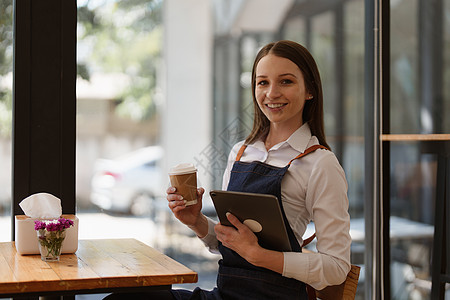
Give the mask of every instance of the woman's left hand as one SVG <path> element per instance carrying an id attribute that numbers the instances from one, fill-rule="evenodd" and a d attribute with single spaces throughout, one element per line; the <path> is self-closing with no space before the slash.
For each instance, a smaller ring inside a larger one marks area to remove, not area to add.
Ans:
<path id="1" fill-rule="evenodd" d="M 227 218 L 234 227 L 222 225 L 220 223 L 215 226 L 215 232 L 218 240 L 225 246 L 233 250 L 237 253 L 244 258 L 249 261 L 252 253 L 261 248 L 258 243 L 258 240 L 255 234 L 251 231 L 249 227 L 239 221 L 239 219 L 230 213 L 227 213 Z"/>
<path id="2" fill-rule="evenodd" d="M 238 218 L 230 213 L 227 213 L 227 218 L 235 228 L 229 226 L 221 225 L 220 223 L 215 226 L 215 231 L 217 239 L 225 246 L 233 250 L 250 263 L 256 266 L 263 267 L 282 274 L 284 263 L 284 256 L 282 252 L 274 251 L 262 248 L 258 243 L 258 239 L 248 226 L 239 221 Z"/>

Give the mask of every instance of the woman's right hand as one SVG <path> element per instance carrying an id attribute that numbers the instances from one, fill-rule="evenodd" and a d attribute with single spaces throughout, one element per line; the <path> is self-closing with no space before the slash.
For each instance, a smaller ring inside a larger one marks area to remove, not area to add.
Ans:
<path id="1" fill-rule="evenodd" d="M 171 210 L 177 219 L 187 226 L 192 227 L 196 226 L 200 223 L 200 219 L 202 218 L 201 210 L 202 206 L 202 199 L 204 192 L 204 188 L 197 188 L 197 203 L 193 205 L 187 206 L 185 205 L 185 201 L 181 195 L 176 193 L 176 187 L 170 187 L 166 190 L 167 194 L 168 205 Z"/>

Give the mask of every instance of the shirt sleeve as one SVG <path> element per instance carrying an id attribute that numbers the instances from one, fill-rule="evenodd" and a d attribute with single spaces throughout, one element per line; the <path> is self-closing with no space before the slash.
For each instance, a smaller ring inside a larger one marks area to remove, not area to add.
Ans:
<path id="1" fill-rule="evenodd" d="M 214 229 L 215 224 L 216 226 L 216 222 L 215 222 L 209 218 L 207 218 L 208 222 L 208 233 L 205 237 L 201 238 L 201 240 L 211 253 L 219 254 L 218 246 L 218 242 Z"/>
<path id="2" fill-rule="evenodd" d="M 348 213 L 347 183 L 342 168 L 334 155 L 330 153 L 320 157 L 313 167 L 308 183 L 306 195 L 306 203 L 307 209 L 311 209 L 317 237 L 317 253 L 306 253 L 284 252 L 284 261 L 283 276 L 294 278 L 306 283 L 319 290 L 327 286 L 341 284 L 345 279 L 350 269 L 350 252 L 351 238 L 349 233 L 350 225 L 350 217 Z"/>

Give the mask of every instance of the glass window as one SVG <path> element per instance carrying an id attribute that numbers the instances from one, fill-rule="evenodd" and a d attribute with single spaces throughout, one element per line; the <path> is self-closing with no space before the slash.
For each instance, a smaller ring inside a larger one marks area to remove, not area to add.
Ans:
<path id="1" fill-rule="evenodd" d="M 419 77 L 419 67 L 418 30 L 417 18 L 413 18 L 418 12 L 418 2 L 414 0 L 412 1 L 394 1 L 391 6 L 391 111 L 391 133 L 421 133 L 420 114 L 420 92 L 418 83 Z"/>
<path id="2" fill-rule="evenodd" d="M 312 17 L 311 20 L 311 45 L 310 49 L 316 60 L 320 73 L 323 87 L 324 107 L 324 115 L 325 129 L 330 147 L 334 148 L 336 144 L 336 129 L 339 116 L 336 113 L 338 98 L 336 91 L 337 86 L 336 69 L 336 37 L 333 29 L 335 26 L 335 14 L 331 11 L 326 11 Z"/>
<path id="3" fill-rule="evenodd" d="M 297 18 L 291 18 L 287 20 L 284 26 L 284 38 L 289 40 L 300 41 L 305 45 L 307 40 L 306 37 L 306 21 L 305 19 L 300 17 L 295 17 Z"/>
<path id="4" fill-rule="evenodd" d="M 437 158 L 435 154 L 422 151 L 426 145 L 418 142 L 403 143 L 394 141 L 391 147 L 391 216 L 390 220 L 391 282 L 391 293 L 394 299 L 430 299 L 430 288 L 424 288 L 426 283 L 431 283 L 431 258 L 434 229 L 434 214 L 436 191 Z"/>
<path id="5" fill-rule="evenodd" d="M 450 1 L 446 0 L 432 2 L 399 0 L 391 2 L 391 83 L 390 116 L 391 134 L 441 134 L 450 132 L 448 117 L 450 112 L 448 88 L 448 64 L 450 60 L 450 33 L 449 29 Z M 390 237 L 391 267 L 391 294 L 394 299 L 430 299 L 431 285 L 432 248 L 433 242 L 436 195 L 438 161 L 436 151 L 441 147 L 431 142 L 417 140 L 408 142 L 402 141 L 390 141 Z"/>
<path id="6" fill-rule="evenodd" d="M 160 107 L 161 95 L 157 74 L 161 66 L 162 44 L 162 1 L 78 1 L 77 54 L 77 115 L 76 176 L 77 214 L 80 220 L 79 238 L 133 237 L 154 246 L 155 234 L 149 234 L 155 227 L 152 218 L 156 212 L 152 202 L 161 197 L 163 189 L 161 182 L 161 167 L 163 151 L 160 147 Z"/>
<path id="7" fill-rule="evenodd" d="M 13 5 L 12 0 L 6 0 L 0 2 L 0 163 L 1 167 L 0 178 L 0 226 L 2 229 L 0 232 L 0 241 L 11 241 L 11 187 L 12 149 L 11 145 L 12 125 L 12 81 L 13 77 L 12 73 L 13 43 Z"/>
<path id="8" fill-rule="evenodd" d="M 209 157 L 215 146 L 211 141 L 210 126 L 212 98 L 203 93 L 212 88 L 208 81 L 198 77 L 208 78 L 211 61 L 201 52 L 206 48 L 200 45 L 211 45 L 212 36 L 197 34 L 207 27 L 203 23 L 197 28 L 197 21 L 209 20 L 207 6 L 203 9 L 185 1 L 147 1 L 78 1 L 77 98 L 77 214 L 80 220 L 79 238 L 135 238 L 161 251 L 187 266 L 199 272 L 199 282 L 194 285 L 179 285 L 180 289 L 200 286 L 209 290 L 215 286 L 218 256 L 209 253 L 200 240 L 185 226 L 179 223 L 168 208 L 165 191 L 168 186 L 167 170 L 172 164 L 186 162 L 196 163 L 198 168 L 198 183 L 209 192 Z M 222 111 L 224 124 L 228 124 L 234 115 Z M 224 62 L 238 66 L 239 62 L 235 57 Z M 223 72 L 224 78 L 230 78 L 237 73 Z M 234 96 L 240 91 L 233 89 Z"/>
<path id="9" fill-rule="evenodd" d="M 343 104 L 337 104 L 343 106 L 341 120 L 344 127 L 342 162 L 348 181 L 348 194 L 350 206 L 349 210 L 352 218 L 363 218 L 364 213 L 364 118 L 364 66 L 364 2 L 362 1 L 348 1 L 344 4 L 343 17 L 343 23 L 344 29 L 343 37 L 344 41 L 343 46 L 344 51 L 342 59 L 344 62 L 342 72 L 344 78 L 341 82 L 343 89 L 342 93 L 343 97 Z"/>

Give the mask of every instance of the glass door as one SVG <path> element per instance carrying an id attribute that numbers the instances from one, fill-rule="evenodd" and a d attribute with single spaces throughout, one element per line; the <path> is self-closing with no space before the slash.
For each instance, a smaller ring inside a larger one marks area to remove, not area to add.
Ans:
<path id="1" fill-rule="evenodd" d="M 450 45 L 450 23 L 447 17 L 450 13 L 450 1 L 422 1 L 401 0 L 391 1 L 390 12 L 390 106 L 382 109 L 390 109 L 389 133 L 382 136 L 383 143 L 389 146 L 389 169 L 383 170 L 386 184 L 384 188 L 389 188 L 389 195 L 390 269 L 390 287 L 392 299 L 432 299 L 431 292 L 433 257 L 433 244 L 443 237 L 435 237 L 435 217 L 438 211 L 444 208 L 436 206 L 441 197 L 438 193 L 440 179 L 437 175 L 438 169 L 442 167 L 439 155 L 445 155 L 445 145 L 450 137 L 450 128 L 448 118 L 450 112 L 449 81 Z"/>

